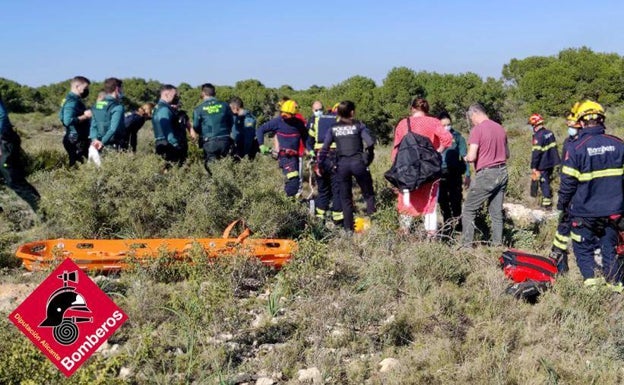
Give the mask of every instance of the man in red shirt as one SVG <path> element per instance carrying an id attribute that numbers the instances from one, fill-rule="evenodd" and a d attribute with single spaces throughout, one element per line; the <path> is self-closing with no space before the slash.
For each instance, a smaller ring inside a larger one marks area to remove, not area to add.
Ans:
<path id="1" fill-rule="evenodd" d="M 505 161 L 509 158 L 509 151 L 505 129 L 499 124 L 490 120 L 484 108 L 478 104 L 473 104 L 468 109 L 467 116 L 473 126 L 468 140 L 469 148 L 465 160 L 474 164 L 476 175 L 467 195 L 463 210 L 462 223 L 463 230 L 462 237 L 462 245 L 469 246 L 473 243 L 475 227 L 474 220 L 477 212 L 486 200 L 489 202 L 489 212 L 492 224 L 491 243 L 495 245 L 502 245 L 503 219 L 503 200 L 508 181 L 508 174 Z"/>

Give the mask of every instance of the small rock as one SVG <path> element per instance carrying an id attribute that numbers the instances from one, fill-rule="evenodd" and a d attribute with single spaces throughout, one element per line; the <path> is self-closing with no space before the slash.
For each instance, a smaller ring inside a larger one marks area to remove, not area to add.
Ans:
<path id="1" fill-rule="evenodd" d="M 504 203 L 504 209 L 507 216 L 512 219 L 516 225 L 525 226 L 543 222 L 549 218 L 557 215 L 556 212 L 547 212 L 543 210 L 535 209 L 531 209 L 519 204 L 508 203 Z"/>
<path id="2" fill-rule="evenodd" d="M 399 364 L 399 360 L 398 360 L 394 358 L 387 358 L 383 360 L 378 364 L 381 366 L 380 371 L 379 369 L 380 373 L 386 373 L 391 371 L 395 369 Z"/>
<path id="3" fill-rule="evenodd" d="M 109 345 L 108 341 L 106 341 L 100 345 L 96 351 L 97 352 L 103 353 L 103 352 L 108 350 L 110 349 L 110 345 Z"/>
<path id="4" fill-rule="evenodd" d="M 249 290 L 256 291 L 262 286 L 263 282 L 257 279 L 253 278 L 246 278 L 241 281 L 241 286 L 239 287 L 243 290 Z"/>
<path id="5" fill-rule="evenodd" d="M 239 384 L 248 383 L 251 381 L 253 381 L 253 377 L 250 375 L 246 373 L 238 373 L 234 378 L 230 379 L 229 383 Z"/>
<path id="6" fill-rule="evenodd" d="M 254 328 L 258 328 L 264 324 L 265 324 L 266 320 L 266 318 L 264 314 L 256 314 L 255 319 L 251 322 L 251 326 Z"/>
<path id="7" fill-rule="evenodd" d="M 103 275 L 98 275 L 92 278 L 92 279 L 96 284 L 107 280 L 107 279 L 108 278 Z"/>
<path id="8" fill-rule="evenodd" d="M 119 378 L 124 379 L 128 378 L 131 374 L 131 372 L 130 368 L 126 367 L 122 367 L 120 370 L 119 374 Z"/>
<path id="9" fill-rule="evenodd" d="M 272 379 L 267 377 L 259 377 L 256 381 L 255 385 L 272 385 L 276 382 Z"/>
<path id="10" fill-rule="evenodd" d="M 322 382 L 322 377 L 320 372 L 318 368 L 314 367 L 306 369 L 302 369 L 298 371 L 298 380 L 301 382 L 307 382 L 311 381 L 314 384 L 321 384 Z"/>

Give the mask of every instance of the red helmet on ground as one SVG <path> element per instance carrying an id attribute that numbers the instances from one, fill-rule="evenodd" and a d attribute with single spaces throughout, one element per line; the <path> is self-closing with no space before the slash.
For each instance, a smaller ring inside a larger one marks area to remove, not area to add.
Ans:
<path id="1" fill-rule="evenodd" d="M 530 116 L 528 120 L 528 123 L 534 127 L 535 127 L 543 123 L 544 121 L 544 120 L 541 115 L 540 115 L 536 113 Z"/>

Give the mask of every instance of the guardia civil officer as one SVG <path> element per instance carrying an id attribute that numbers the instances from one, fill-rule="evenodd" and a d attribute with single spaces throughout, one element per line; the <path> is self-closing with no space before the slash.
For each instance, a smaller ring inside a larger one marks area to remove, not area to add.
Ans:
<path id="1" fill-rule="evenodd" d="M 59 112 L 59 117 L 66 130 L 63 140 L 63 145 L 68 155 L 70 168 L 78 162 L 84 162 L 88 155 L 89 140 L 90 120 L 92 116 L 91 110 L 86 107 L 82 99 L 88 98 L 90 81 L 86 77 L 80 76 L 75 76 L 70 82 L 70 91 L 63 100 L 61 108 Z"/>
<path id="2" fill-rule="evenodd" d="M 323 163 L 327 157 L 332 144 L 336 143 L 337 170 L 336 170 L 340 187 L 340 194 L 344 218 L 343 225 L 344 229 L 351 233 L 354 229 L 354 209 L 352 189 L 352 178 L 355 177 L 366 203 L 366 214 L 370 216 L 376 211 L 375 198 L 371 174 L 368 168 L 374 157 L 374 140 L 366 125 L 354 119 L 355 113 L 355 104 L 351 101 L 342 101 L 338 106 L 337 111 L 338 119 L 327 132 L 319 156 L 319 164 Z M 316 168 L 317 175 L 322 176 L 322 169 Z"/>
<path id="3" fill-rule="evenodd" d="M 230 154 L 232 144 L 231 133 L 234 120 L 233 114 L 228 104 L 216 99 L 216 90 L 214 86 L 209 83 L 202 84 L 201 96 L 203 101 L 195 109 L 193 115 L 193 123 L 192 128 L 197 135 L 200 136 L 200 141 L 204 154 L 204 165 L 209 174 L 210 172 L 208 165 L 212 162 L 225 157 Z"/>
<path id="4" fill-rule="evenodd" d="M 235 151 L 234 152 L 235 156 L 241 159 L 246 156 L 253 161 L 258 150 L 258 146 L 256 136 L 256 118 L 251 112 L 244 108 L 244 104 L 241 98 L 237 97 L 234 97 L 228 102 L 234 116 L 234 122 L 232 130 L 232 137 L 234 144 Z"/>
<path id="5" fill-rule="evenodd" d="M 124 108 L 120 101 L 123 97 L 122 81 L 116 78 L 109 78 L 104 81 L 103 87 L 105 94 L 104 99 L 96 102 L 92 112 L 93 115 L 91 121 L 90 132 L 91 146 L 100 151 L 105 148 L 120 149 L 120 142 L 125 131 L 124 120 Z"/>
<path id="6" fill-rule="evenodd" d="M 176 111 L 171 106 L 177 95 L 177 89 L 173 85 L 167 84 L 161 87 L 159 100 L 155 107 L 153 114 L 152 121 L 155 143 L 155 152 L 168 162 L 179 162 L 182 150 L 178 135 L 176 135 L 176 126 L 177 122 Z"/>

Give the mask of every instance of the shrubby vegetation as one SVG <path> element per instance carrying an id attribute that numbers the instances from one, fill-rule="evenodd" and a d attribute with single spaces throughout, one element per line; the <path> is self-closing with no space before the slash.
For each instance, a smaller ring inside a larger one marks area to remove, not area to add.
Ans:
<path id="1" fill-rule="evenodd" d="M 621 296 L 605 290 L 586 290 L 573 261 L 570 272 L 533 306 L 502 294 L 508 282 L 496 264 L 502 248 L 458 249 L 456 242 L 427 243 L 418 231 L 411 237 L 397 237 L 395 198 L 381 175 L 389 166 L 389 146 L 381 145 L 371 168 L 379 204 L 372 231 L 350 238 L 307 216 L 307 207 L 283 195 L 281 174 L 272 158 L 260 156 L 253 162 L 224 160 L 215 165 L 210 179 L 201 166 L 199 149 L 192 144 L 190 162 L 184 167 L 165 170 L 162 160 L 154 155 L 150 123 L 140 131 L 138 154 L 106 154 L 101 170 L 88 163 L 68 171 L 61 139 L 63 132 L 54 113 L 67 88 L 67 83 L 34 89 L 0 81 L 3 96 L 32 92 L 31 99 L 9 98 L 13 111 L 32 112 L 10 116 L 21 134 L 31 170 L 30 179 L 41 192 L 45 221 L 35 218 L 24 203 L 5 190 L 0 195 L 0 283 L 36 286 L 48 272 L 24 275 L 13 253 L 17 244 L 38 239 L 60 237 L 73 238 L 196 237 L 219 236 L 228 222 L 243 217 L 258 237 L 286 237 L 298 240 L 299 250 L 291 263 L 279 273 L 247 259 L 233 258 L 207 263 L 196 249 L 193 265 L 170 265 L 166 255 L 159 255 L 150 265 L 136 267 L 117 276 L 98 277 L 97 282 L 130 317 L 108 342 L 110 347 L 95 355 L 68 380 L 11 325 L 6 316 L 18 304 L 0 295 L 0 384 L 217 384 L 252 383 L 259 377 L 269 377 L 280 384 L 297 383 L 299 369 L 318 367 L 325 384 L 439 384 L 458 383 L 553 384 L 624 383 L 624 328 Z M 306 115 L 312 101 L 318 97 L 328 105 L 345 97 L 357 101 L 359 116 L 386 139 L 414 94 L 427 96 L 435 113 L 447 108 L 462 124 L 464 109 L 477 99 L 502 115 L 511 143 L 510 180 L 507 200 L 534 208 L 537 204 L 528 197 L 530 136 L 523 111 L 535 108 L 529 103 L 550 103 L 548 98 L 525 99 L 534 74 L 566 57 L 605 57 L 582 49 L 565 51 L 557 57 L 512 60 L 505 83 L 471 74 L 445 75 L 394 68 L 380 85 L 357 75 L 335 86 L 296 91 L 290 88 L 269 89 L 256 80 L 245 80 L 217 90 L 221 99 L 238 94 L 261 120 L 273 115 L 276 101 L 285 94 L 299 101 Z M 505 222 L 505 245 L 544 254 L 549 248 L 556 222 L 553 217 L 539 226 Z M 125 79 L 127 104 L 152 99 L 160 84 L 153 80 Z M 624 133 L 624 109 L 608 108 L 607 125 L 616 136 Z M 567 128 L 555 106 L 547 124 L 562 142 Z M 183 83 L 179 86 L 186 109 L 196 104 L 199 88 Z M 385 357 L 399 360 L 394 370 L 381 374 L 379 364 Z M 44 96 L 39 104 L 29 103 L 37 93 Z M 618 98 L 604 100 L 610 106 L 621 103 Z"/>
<path id="2" fill-rule="evenodd" d="M 411 98 L 418 95 L 428 98 L 434 114 L 447 110 L 457 121 L 457 125 L 466 126 L 464 115 L 467 106 L 476 101 L 481 102 L 495 119 L 502 120 L 504 114 L 540 112 L 545 115 L 564 116 L 572 101 L 587 98 L 593 98 L 609 107 L 624 102 L 624 59 L 616 54 L 596 53 L 585 47 L 578 49 L 565 49 L 555 56 L 530 57 L 523 59 L 512 59 L 502 68 L 502 79 L 489 78 L 484 80 L 474 73 L 454 74 L 440 74 L 433 72 L 417 72 L 405 67 L 393 68 L 380 85 L 363 76 L 355 76 L 329 87 L 313 86 L 306 90 L 295 90 L 287 85 L 277 88 L 267 88 L 260 81 L 253 79 L 239 81 L 233 86 L 217 86 L 218 97 L 226 100 L 233 96 L 241 97 L 250 111 L 259 118 L 260 124 L 274 116 L 277 102 L 285 95 L 298 101 L 305 116 L 311 115 L 310 105 L 318 98 L 328 106 L 345 99 L 353 100 L 358 107 L 359 117 L 370 126 L 382 142 L 387 141 L 398 120 L 407 114 Z M 39 112 L 49 115 L 56 112 L 69 87 L 69 80 L 35 88 L 24 86 L 9 80 L 0 78 L 0 91 L 10 111 L 16 113 Z M 157 100 L 160 81 L 131 78 L 124 79 L 125 103 L 128 109 L 136 108 L 140 103 Z M 178 84 L 184 108 L 190 110 L 199 103 L 200 85 Z M 93 83 L 88 103 L 93 103 L 102 84 L 101 80 Z"/>

